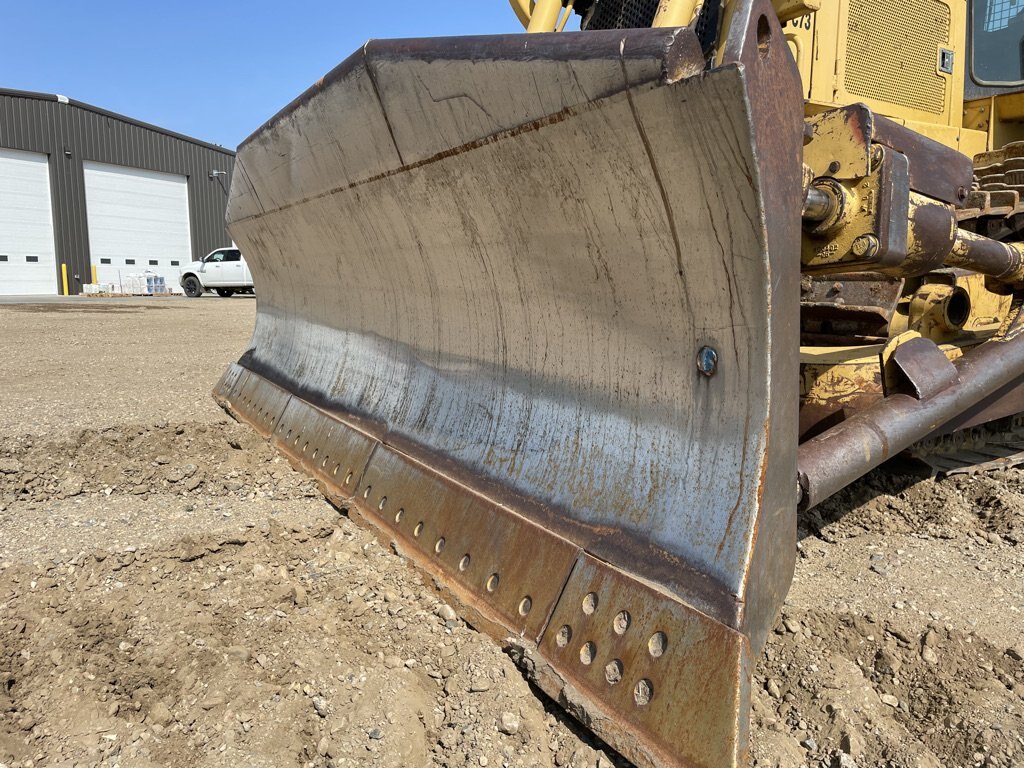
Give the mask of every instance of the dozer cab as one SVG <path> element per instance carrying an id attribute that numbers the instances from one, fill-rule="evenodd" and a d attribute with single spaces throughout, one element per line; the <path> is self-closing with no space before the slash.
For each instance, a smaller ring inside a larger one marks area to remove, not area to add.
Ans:
<path id="1" fill-rule="evenodd" d="M 370 42 L 253 133 L 240 147 L 228 212 L 230 233 L 250 260 L 259 299 L 252 345 L 219 383 L 215 397 L 321 484 L 325 494 L 429 574 L 470 623 L 507 646 L 531 681 L 638 766 L 737 767 L 747 763 L 751 673 L 790 585 L 795 563 L 796 516 L 889 458 L 909 450 L 946 471 L 1017 460 L 1016 416 L 1024 409 L 1024 342 L 1020 312 L 1024 270 L 1024 97 L 1021 46 L 1024 7 L 1013 0 L 575 0 L 513 0 L 527 34 Z M 575 14 L 581 31 L 561 31 Z"/>

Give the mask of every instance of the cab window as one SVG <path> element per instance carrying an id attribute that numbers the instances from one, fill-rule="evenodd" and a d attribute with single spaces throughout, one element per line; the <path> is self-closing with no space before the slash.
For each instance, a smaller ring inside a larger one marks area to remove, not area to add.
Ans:
<path id="1" fill-rule="evenodd" d="M 972 39 L 971 76 L 979 85 L 1013 85 L 1024 84 L 1024 0 L 973 0 L 971 15 Z"/>
<path id="2" fill-rule="evenodd" d="M 208 256 L 205 261 L 208 263 L 220 263 L 227 260 L 225 257 L 225 251 L 216 251 Z"/>
<path id="3" fill-rule="evenodd" d="M 236 250 L 229 250 L 224 252 L 224 262 L 237 262 L 241 260 L 241 255 L 240 251 Z"/>

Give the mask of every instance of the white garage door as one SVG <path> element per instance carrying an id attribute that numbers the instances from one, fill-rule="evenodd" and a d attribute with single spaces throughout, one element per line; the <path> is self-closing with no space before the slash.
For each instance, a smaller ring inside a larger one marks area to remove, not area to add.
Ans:
<path id="1" fill-rule="evenodd" d="M 128 277 L 149 272 L 164 276 L 168 289 L 180 293 L 179 279 L 183 269 L 192 260 L 187 177 L 127 167 L 85 162 L 85 179 L 87 215 L 92 264 L 97 267 L 97 278 L 100 283 L 112 283 L 119 292 L 128 288 Z"/>
<path id="2" fill-rule="evenodd" d="M 55 295 L 58 290 L 48 159 L 48 155 L 0 149 L 0 295 L 39 294 Z"/>

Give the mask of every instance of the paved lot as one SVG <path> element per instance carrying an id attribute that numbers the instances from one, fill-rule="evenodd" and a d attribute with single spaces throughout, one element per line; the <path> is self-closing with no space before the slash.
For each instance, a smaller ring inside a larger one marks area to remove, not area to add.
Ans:
<path id="1" fill-rule="evenodd" d="M 83 427 L 130 423 L 151 424 L 161 421 L 221 420 L 225 417 L 208 396 L 229 361 L 239 358 L 251 336 L 257 303 L 253 297 L 216 298 L 212 296 L 201 299 L 157 298 L 114 299 L 67 297 L 28 300 L 8 297 L 0 301 L 0 378 L 4 391 L 0 403 L 0 432 L 50 433 L 68 426 Z"/>

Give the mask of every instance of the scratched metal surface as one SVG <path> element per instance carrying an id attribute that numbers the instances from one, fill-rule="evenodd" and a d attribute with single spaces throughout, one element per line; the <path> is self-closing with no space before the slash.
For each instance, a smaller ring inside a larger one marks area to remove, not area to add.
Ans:
<path id="1" fill-rule="evenodd" d="M 628 573 L 588 556 L 576 545 L 531 520 L 526 509 L 510 509 L 381 442 L 335 415 L 325 412 L 252 372 L 232 365 L 216 389 L 215 397 L 237 416 L 265 434 L 296 467 L 318 479 L 325 494 L 345 504 L 354 518 L 377 530 L 391 546 L 445 587 L 446 596 L 475 627 L 521 650 L 529 661 L 519 659 L 530 678 L 639 768 L 734 768 L 745 763 L 749 713 L 751 652 L 748 638 Z"/>
<path id="2" fill-rule="evenodd" d="M 473 625 L 522 650 L 521 663 L 538 685 L 639 766 L 738 766 L 747 763 L 750 665 L 787 590 L 794 562 L 796 402 L 802 104 L 798 77 L 769 0 L 736 0 L 723 35 L 720 66 L 709 73 L 691 30 L 663 30 L 370 43 L 257 131 L 241 148 L 229 211 L 230 226 L 257 276 L 259 311 L 252 346 L 215 391 L 224 406 L 271 438 L 278 449 L 442 585 Z M 718 366 L 710 378 L 697 371 L 698 349 L 714 347 Z"/>
<path id="3" fill-rule="evenodd" d="M 592 716 L 593 730 L 616 745 L 635 764 L 681 765 L 694 768 L 721 768 L 745 763 L 748 737 L 752 661 L 745 637 L 671 600 L 604 563 L 584 555 L 575 569 L 563 592 L 538 650 L 576 689 L 614 714 L 614 726 Z M 632 730 L 642 735 L 643 751 L 639 753 L 621 734 Z"/>
<path id="4" fill-rule="evenodd" d="M 248 258 L 259 286 L 259 310 L 253 343 L 242 363 L 322 406 L 356 414 L 477 474 L 539 501 L 580 525 L 588 550 L 619 564 L 630 553 L 652 549 L 707 576 L 727 595 L 742 595 L 753 545 L 767 460 L 771 398 L 770 267 L 747 96 L 739 67 L 722 68 L 710 76 L 667 82 L 664 73 L 687 74 L 698 62 L 665 54 L 686 30 L 651 37 L 617 34 L 613 55 L 569 62 L 536 54 L 517 62 L 451 59 L 409 43 L 369 48 L 252 137 L 240 150 L 229 214 L 230 230 Z M 705 344 L 718 350 L 719 368 L 711 378 L 699 374 L 694 357 Z M 678 584 L 670 585 L 698 607 L 720 616 L 729 611 Z M 647 53 L 628 58 L 635 38 Z"/>

